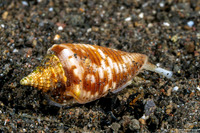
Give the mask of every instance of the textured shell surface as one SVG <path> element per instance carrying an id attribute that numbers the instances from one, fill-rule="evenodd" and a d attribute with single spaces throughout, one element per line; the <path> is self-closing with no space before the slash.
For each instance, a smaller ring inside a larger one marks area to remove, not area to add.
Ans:
<path id="1" fill-rule="evenodd" d="M 109 91 L 115 93 L 121 90 L 131 83 L 133 77 L 139 73 L 142 68 L 152 68 L 147 65 L 148 63 L 148 58 L 146 55 L 137 53 L 130 53 L 117 50 L 109 48 L 99 46 L 86 44 L 54 44 L 48 51 L 48 55 L 42 65 L 26 77 L 21 80 L 21 85 L 28 85 L 33 86 L 49 94 L 52 100 L 58 103 L 63 104 L 79 103 L 82 104 L 98 99 L 106 95 Z"/>

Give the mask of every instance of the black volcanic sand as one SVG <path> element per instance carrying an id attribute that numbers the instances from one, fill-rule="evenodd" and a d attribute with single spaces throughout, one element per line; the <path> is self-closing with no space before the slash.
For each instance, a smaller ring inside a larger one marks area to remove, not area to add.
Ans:
<path id="1" fill-rule="evenodd" d="M 200 39 L 200 0 L 175 0 L 158 1 L 150 0 L 147 2 L 144 0 L 109 1 L 89 0 L 73 1 L 43 0 L 17 1 L 2 0 L 0 3 L 0 132 L 70 132 L 74 131 L 81 132 L 137 132 L 149 132 L 190 131 L 197 132 L 200 127 Z M 86 43 L 115 48 L 123 51 L 144 53 L 149 56 L 151 62 L 174 72 L 173 79 L 167 79 L 155 73 L 145 71 L 139 74 L 132 84 L 117 94 L 110 94 L 104 98 L 84 105 L 77 105 L 70 108 L 60 108 L 49 104 L 47 99 L 42 92 L 33 87 L 21 86 L 19 83 L 20 79 L 30 73 L 41 61 L 46 54 L 48 48 L 57 43 Z M 147 121 L 141 118 L 145 112 L 149 112 Z M 152 105 L 152 109 L 148 107 Z"/>

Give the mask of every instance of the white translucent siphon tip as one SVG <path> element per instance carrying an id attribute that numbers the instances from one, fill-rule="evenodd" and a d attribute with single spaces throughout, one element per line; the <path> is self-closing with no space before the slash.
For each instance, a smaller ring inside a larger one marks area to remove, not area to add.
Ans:
<path id="1" fill-rule="evenodd" d="M 162 68 L 156 66 L 148 62 L 143 66 L 144 69 L 152 71 L 160 74 L 168 78 L 171 78 L 173 74 L 173 72 Z"/>
<path id="2" fill-rule="evenodd" d="M 155 72 L 156 72 L 168 78 L 171 78 L 173 74 L 172 71 L 169 71 L 165 69 L 158 67 L 156 69 L 155 67 Z"/>

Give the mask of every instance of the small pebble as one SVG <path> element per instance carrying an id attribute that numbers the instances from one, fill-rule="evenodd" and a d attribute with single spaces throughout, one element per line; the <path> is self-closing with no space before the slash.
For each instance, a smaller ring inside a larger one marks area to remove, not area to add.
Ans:
<path id="1" fill-rule="evenodd" d="M 121 125 L 115 122 L 115 123 L 112 124 L 111 127 L 112 128 L 114 132 L 118 132 L 118 131 L 121 126 Z"/>
<path id="2" fill-rule="evenodd" d="M 89 28 L 87 29 L 87 33 L 91 32 L 92 30 L 93 29 Z"/>
<path id="3" fill-rule="evenodd" d="M 58 28 L 59 31 L 63 30 L 63 28 L 64 27 L 60 26 Z"/>
<path id="4" fill-rule="evenodd" d="M 13 52 L 13 53 L 17 53 L 18 51 L 18 49 L 14 49 Z"/>
<path id="5" fill-rule="evenodd" d="M 177 42 L 178 38 L 179 39 L 178 35 L 174 35 L 171 39 L 174 43 Z"/>
<path id="6" fill-rule="evenodd" d="M 42 20 L 39 24 L 40 27 L 43 27 L 44 26 L 44 22 Z"/>
<path id="7" fill-rule="evenodd" d="M 145 17 L 144 16 L 144 13 L 140 13 L 139 16 L 141 18 Z"/>
<path id="8" fill-rule="evenodd" d="M 140 119 L 146 120 L 150 117 L 149 116 L 143 115 Z"/>
<path id="9" fill-rule="evenodd" d="M 178 91 L 179 87 L 177 86 L 176 86 L 171 90 L 174 91 Z"/>
<path id="10" fill-rule="evenodd" d="M 49 11 L 52 12 L 53 10 L 52 6 L 51 8 L 50 6 Z"/>
<path id="11" fill-rule="evenodd" d="M 160 67 L 160 63 L 157 63 L 156 66 L 159 67 Z"/>
<path id="12" fill-rule="evenodd" d="M 171 87 L 167 90 L 167 94 L 165 95 L 170 96 L 171 96 L 172 88 Z"/>
<path id="13" fill-rule="evenodd" d="M 146 125 L 146 120 L 148 119 L 144 118 L 146 119 L 143 118 L 140 118 L 139 121 L 142 125 Z M 148 116 L 148 118 L 149 118 L 149 117 Z"/>
<path id="14" fill-rule="evenodd" d="M 185 45 L 186 51 L 190 53 L 194 52 L 195 48 L 194 42 L 187 42 Z"/>
<path id="15" fill-rule="evenodd" d="M 2 15 L 2 17 L 4 20 L 7 19 L 8 13 L 6 10 Z"/>
<path id="16" fill-rule="evenodd" d="M 130 17 L 128 17 L 124 20 L 127 21 L 131 21 L 132 18 Z"/>
<path id="17" fill-rule="evenodd" d="M 197 90 L 200 91 L 200 86 L 197 86 Z"/>
<path id="18" fill-rule="evenodd" d="M 122 10 L 126 7 L 122 6 L 121 5 L 120 10 Z"/>
<path id="19" fill-rule="evenodd" d="M 37 40 L 34 39 L 33 42 L 33 46 L 32 44 L 33 47 L 37 46 Z"/>
<path id="20" fill-rule="evenodd" d="M 28 5 L 27 1 L 22 1 L 22 3 L 24 6 L 28 6 Z"/>
<path id="21" fill-rule="evenodd" d="M 196 35 L 199 40 L 200 38 L 200 33 L 197 33 Z"/>
<path id="22" fill-rule="evenodd" d="M 172 111 L 173 107 L 171 102 L 166 108 L 166 114 L 168 114 L 169 115 Z"/>
<path id="23" fill-rule="evenodd" d="M 165 4 L 162 2 L 160 3 L 159 4 L 160 7 L 164 7 Z"/>
<path id="24" fill-rule="evenodd" d="M 149 116 L 154 113 L 154 112 L 156 108 L 156 106 L 153 100 L 154 99 L 148 99 L 146 102 L 145 106 L 144 107 L 145 116 Z"/>
<path id="25" fill-rule="evenodd" d="M 54 40 L 59 40 L 60 39 L 60 35 L 56 34 L 54 38 Z"/>
<path id="26" fill-rule="evenodd" d="M 3 24 L 1 24 L 1 27 L 4 28 L 6 26 Z"/>
<path id="27" fill-rule="evenodd" d="M 190 28 L 191 27 L 194 25 L 194 21 L 188 21 L 187 24 Z"/>
<path id="28" fill-rule="evenodd" d="M 148 25 L 149 28 L 153 27 L 153 25 L 154 24 L 150 23 Z"/>
<path id="29" fill-rule="evenodd" d="M 130 130 L 133 130 L 131 131 L 136 130 L 140 129 L 140 124 L 138 120 L 136 119 L 132 119 L 129 125 Z"/>
<path id="30" fill-rule="evenodd" d="M 171 25 L 167 22 L 163 22 L 163 25 L 165 26 L 169 26 Z"/>

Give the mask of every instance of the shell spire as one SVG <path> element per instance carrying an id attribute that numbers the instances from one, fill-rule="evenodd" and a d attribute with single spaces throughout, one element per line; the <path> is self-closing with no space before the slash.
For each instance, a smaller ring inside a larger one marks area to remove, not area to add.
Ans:
<path id="1" fill-rule="evenodd" d="M 59 60 L 55 55 L 48 55 L 44 60 L 41 66 L 37 67 L 36 70 L 35 70 L 26 77 L 23 78 L 20 82 L 21 85 L 25 85 L 32 86 L 41 90 L 44 92 L 46 92 L 50 90 L 50 89 L 57 88 L 61 83 L 64 87 L 65 86 L 67 79 L 64 73 L 64 71 L 62 65 Z"/>

